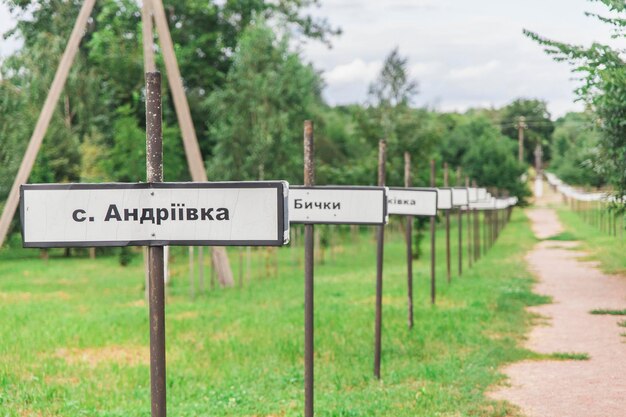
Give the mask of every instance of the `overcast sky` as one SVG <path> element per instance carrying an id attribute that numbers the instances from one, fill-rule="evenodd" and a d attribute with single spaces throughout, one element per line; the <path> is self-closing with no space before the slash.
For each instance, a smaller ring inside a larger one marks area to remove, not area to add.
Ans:
<path id="1" fill-rule="evenodd" d="M 572 91 L 576 85 L 567 64 L 554 62 L 544 54 L 540 47 L 522 35 L 522 29 L 527 28 L 554 39 L 588 44 L 595 40 L 609 42 L 609 32 L 605 26 L 584 15 L 585 11 L 605 11 L 603 6 L 584 0 L 322 0 L 322 6 L 316 13 L 325 16 L 344 31 L 330 50 L 318 44 L 309 44 L 304 47 L 305 56 L 325 72 L 326 89 L 325 96 L 330 103 L 362 102 L 366 99 L 367 86 L 376 76 L 385 57 L 393 47 L 398 46 L 401 53 L 409 58 L 411 73 L 420 83 L 420 93 L 416 104 L 433 106 L 443 110 L 462 110 L 478 106 L 499 106 L 517 97 L 535 97 L 547 100 L 552 114 L 558 116 L 581 107 L 574 102 Z"/>
<path id="2" fill-rule="evenodd" d="M 522 35 L 522 28 L 531 29 L 551 38 L 585 44 L 596 40 L 608 43 L 609 33 L 605 26 L 584 15 L 584 11 L 605 11 L 603 6 L 584 0 L 321 0 L 322 4 L 314 13 L 328 18 L 333 25 L 341 27 L 343 34 L 334 40 L 332 50 L 318 43 L 310 42 L 303 46 L 304 56 L 323 72 L 326 83 L 325 97 L 332 104 L 364 102 L 368 85 L 376 76 L 385 57 L 393 47 L 398 46 L 402 55 L 409 58 L 411 75 L 420 82 L 420 94 L 415 104 L 432 106 L 442 110 L 464 110 L 469 107 L 502 105 L 517 97 L 541 98 L 547 100 L 552 114 L 558 116 L 570 110 L 579 110 L 572 93 L 575 83 L 567 65 L 554 62 L 543 53 L 540 47 Z M 0 32 L 4 32 L 13 25 L 4 6 L 0 5 Z M 0 40 L 0 55 L 5 55 L 15 48 L 15 44 Z"/>

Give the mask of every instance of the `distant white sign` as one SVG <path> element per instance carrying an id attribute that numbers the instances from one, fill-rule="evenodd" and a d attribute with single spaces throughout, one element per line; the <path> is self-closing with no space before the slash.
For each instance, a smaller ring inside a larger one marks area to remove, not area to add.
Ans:
<path id="1" fill-rule="evenodd" d="M 386 207 L 386 187 L 368 187 L 326 186 L 310 187 L 294 186 L 290 188 L 289 214 L 290 222 L 304 224 L 349 224 L 378 225 L 385 224 L 387 216 Z"/>
<path id="2" fill-rule="evenodd" d="M 454 206 L 463 206 L 468 205 L 469 201 L 469 196 L 468 189 L 466 188 L 452 188 L 452 202 Z"/>
<path id="3" fill-rule="evenodd" d="M 474 187 L 472 187 L 468 189 L 468 199 L 470 203 L 475 202 L 476 202 L 479 200 L 478 193 L 478 189 Z"/>
<path id="4" fill-rule="evenodd" d="M 23 185 L 21 189 L 21 212 L 23 243 L 25 247 L 121 246 L 138 245 L 284 245 L 289 237 L 287 209 L 288 184 L 284 182 L 226 182 L 222 183 L 94 184 L 63 184 Z"/>
<path id="5" fill-rule="evenodd" d="M 433 188 L 389 188 L 387 197 L 388 209 L 389 214 L 423 216 L 436 216 L 437 212 L 437 189 Z"/>
<path id="6" fill-rule="evenodd" d="M 478 200 L 483 200 L 487 199 L 487 189 L 485 188 L 478 188 L 477 192 Z"/>
<path id="7" fill-rule="evenodd" d="M 469 208 L 473 210 L 492 210 L 496 208 L 496 199 L 494 198 L 491 198 L 487 199 L 472 203 L 469 204 Z"/>
<path id="8" fill-rule="evenodd" d="M 440 210 L 448 210 L 453 208 L 452 200 L 452 188 L 437 188 L 437 208 Z"/>

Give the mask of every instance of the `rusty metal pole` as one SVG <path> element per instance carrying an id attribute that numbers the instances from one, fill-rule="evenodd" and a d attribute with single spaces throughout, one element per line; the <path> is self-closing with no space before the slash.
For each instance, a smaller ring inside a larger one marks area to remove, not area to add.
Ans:
<path id="1" fill-rule="evenodd" d="M 407 260 L 407 286 L 408 308 L 408 328 L 412 329 L 414 324 L 413 319 L 413 270 L 412 238 L 413 216 L 406 216 L 406 238 Z M 404 176 L 405 181 L 405 187 L 411 187 L 411 160 L 409 152 L 404 152 L 405 168 Z"/>
<path id="2" fill-rule="evenodd" d="M 472 221 L 471 212 L 469 208 L 469 203 L 467 209 L 467 243 L 468 263 L 470 268 L 472 267 L 473 263 L 472 236 Z M 468 176 L 466 176 L 465 181 L 465 186 L 469 193 L 470 180 Z"/>
<path id="3" fill-rule="evenodd" d="M 431 264 L 431 304 L 435 304 L 436 300 L 436 252 L 436 240 L 435 236 L 436 230 L 436 216 L 430 217 L 430 230 L 431 246 L 430 250 L 431 254 L 430 258 Z M 431 159 L 430 164 L 430 186 L 434 188 L 436 183 L 435 174 L 435 161 Z"/>
<path id="4" fill-rule="evenodd" d="M 480 237 L 479 216 L 478 211 L 475 209 L 470 212 L 473 216 L 474 230 L 474 259 L 477 263 L 480 257 Z M 476 189 L 477 187 L 477 183 L 474 179 L 472 182 L 472 187 Z"/>
<path id="5" fill-rule="evenodd" d="M 148 248 L 149 254 L 149 303 L 150 325 L 150 366 L 151 388 L 151 417 L 166 417 L 166 376 L 165 337 L 164 263 L 164 246 L 152 246 Z M 147 183 L 163 182 L 162 110 L 161 105 L 161 76 L 159 72 L 147 72 L 146 77 L 146 157 Z"/>
<path id="6" fill-rule="evenodd" d="M 314 227 L 311 223 L 304 226 L 305 254 L 305 333 L 304 360 L 305 364 L 304 375 L 305 405 L 305 417 L 313 417 L 314 413 Z M 308 120 L 304 122 L 304 186 L 313 186 L 315 182 L 314 151 L 314 138 L 313 125 L 312 121 Z"/>
<path id="7" fill-rule="evenodd" d="M 376 306 L 375 329 L 375 343 L 374 366 L 374 376 L 380 380 L 381 352 L 382 324 L 382 305 L 383 283 L 383 266 L 384 244 L 384 225 L 379 225 L 377 232 L 377 262 L 376 285 Z M 379 140 L 379 147 L 378 176 L 378 186 L 385 186 L 386 143 L 385 140 Z"/>
<path id="8" fill-rule="evenodd" d="M 458 272 L 460 277 L 462 274 L 463 250 L 462 229 L 462 210 L 460 206 L 458 208 Z M 461 182 L 461 168 L 458 166 L 456 178 L 457 186 L 460 186 Z"/>
<path id="9" fill-rule="evenodd" d="M 452 282 L 451 281 L 451 262 L 450 239 L 450 210 L 446 210 L 445 213 L 446 247 L 446 257 L 447 279 L 448 283 Z M 444 187 L 449 187 L 449 177 L 448 164 L 444 162 Z"/>

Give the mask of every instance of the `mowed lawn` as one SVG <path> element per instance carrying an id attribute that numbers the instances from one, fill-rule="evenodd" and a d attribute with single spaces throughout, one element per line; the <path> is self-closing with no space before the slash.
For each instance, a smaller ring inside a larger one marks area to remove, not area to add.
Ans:
<path id="1" fill-rule="evenodd" d="M 424 258 L 415 262 L 415 329 L 407 330 L 405 247 L 400 233 L 388 232 L 385 250 L 382 381 L 372 378 L 375 280 L 375 244 L 372 233 L 361 233 L 358 242 L 352 242 L 349 233 L 331 256 L 327 250 L 325 265 L 316 265 L 315 302 L 315 372 L 316 416 L 506 416 L 515 413 L 509 406 L 488 401 L 484 395 L 489 386 L 502 380 L 497 367 L 532 355 L 518 346 L 531 320 L 523 307 L 543 301 L 529 291 L 533 282 L 522 257 L 535 242 L 524 214 L 518 209 L 496 245 L 474 268 L 446 283 L 443 230 L 438 228 L 438 302 L 433 308 L 429 301 L 428 237 L 423 240 Z M 143 263 L 138 255 L 128 267 L 120 267 L 116 256 L 95 259 L 51 257 L 47 264 L 33 251 L 0 252 L 0 416 L 150 416 L 148 312 L 143 299 Z M 175 250 L 166 308 L 168 413 L 173 416 L 301 416 L 303 407 L 303 296 L 302 247 L 279 249 L 279 276 L 263 278 L 257 271 L 243 288 L 209 290 L 192 301 L 189 296 L 187 257 L 182 249 Z M 238 249 L 230 251 L 237 276 Z M 453 271 L 456 271 L 456 246 L 453 246 Z M 258 259 L 264 252 L 253 250 L 253 256 Z M 451 239 L 456 243 L 456 224 Z"/>

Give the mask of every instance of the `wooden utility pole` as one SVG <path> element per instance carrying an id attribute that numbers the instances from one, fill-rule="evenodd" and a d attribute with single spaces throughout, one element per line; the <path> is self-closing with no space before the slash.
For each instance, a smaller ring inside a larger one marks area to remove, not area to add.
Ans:
<path id="1" fill-rule="evenodd" d="M 155 65 L 153 44 L 152 17 L 154 18 L 177 115 L 189 168 L 193 181 L 206 182 L 207 177 L 194 128 L 177 61 L 163 5 L 161 0 L 144 0 L 142 7 L 144 71 L 151 72 L 155 70 Z M 71 66 L 76 54 L 88 20 L 96 0 L 85 0 L 81 8 L 47 96 L 25 154 L 6 202 L 0 221 L 0 247 L 4 242 L 19 201 L 19 187 L 27 181 L 59 98 L 67 79 Z M 225 249 L 221 247 L 212 247 L 213 259 L 218 270 L 218 275 L 223 285 L 233 286 L 232 272 Z"/>
<path id="2" fill-rule="evenodd" d="M 32 135 L 29 141 L 27 149 L 7 199 L 0 221 L 0 247 L 4 242 L 19 202 L 19 194 L 20 186 L 27 182 L 55 108 L 67 79 L 71 66 L 79 47 L 88 19 L 95 4 L 95 0 L 86 0 L 82 5 L 68 42 L 55 75 Z"/>
<path id="3" fill-rule="evenodd" d="M 182 135 L 185 152 L 192 180 L 196 182 L 204 182 L 208 180 L 191 116 L 189 105 L 185 93 L 181 75 L 177 61 L 163 5 L 161 0 L 144 0 L 152 3 L 155 23 L 167 72 L 168 81 L 172 94 L 174 105 Z M 212 259 L 219 279 L 222 285 L 232 286 L 234 281 L 231 267 L 224 247 L 212 247 Z"/>
<path id="4" fill-rule="evenodd" d="M 527 127 L 524 116 L 520 116 L 518 120 L 517 129 L 518 127 L 518 159 L 520 163 L 524 163 L 524 131 Z"/>

